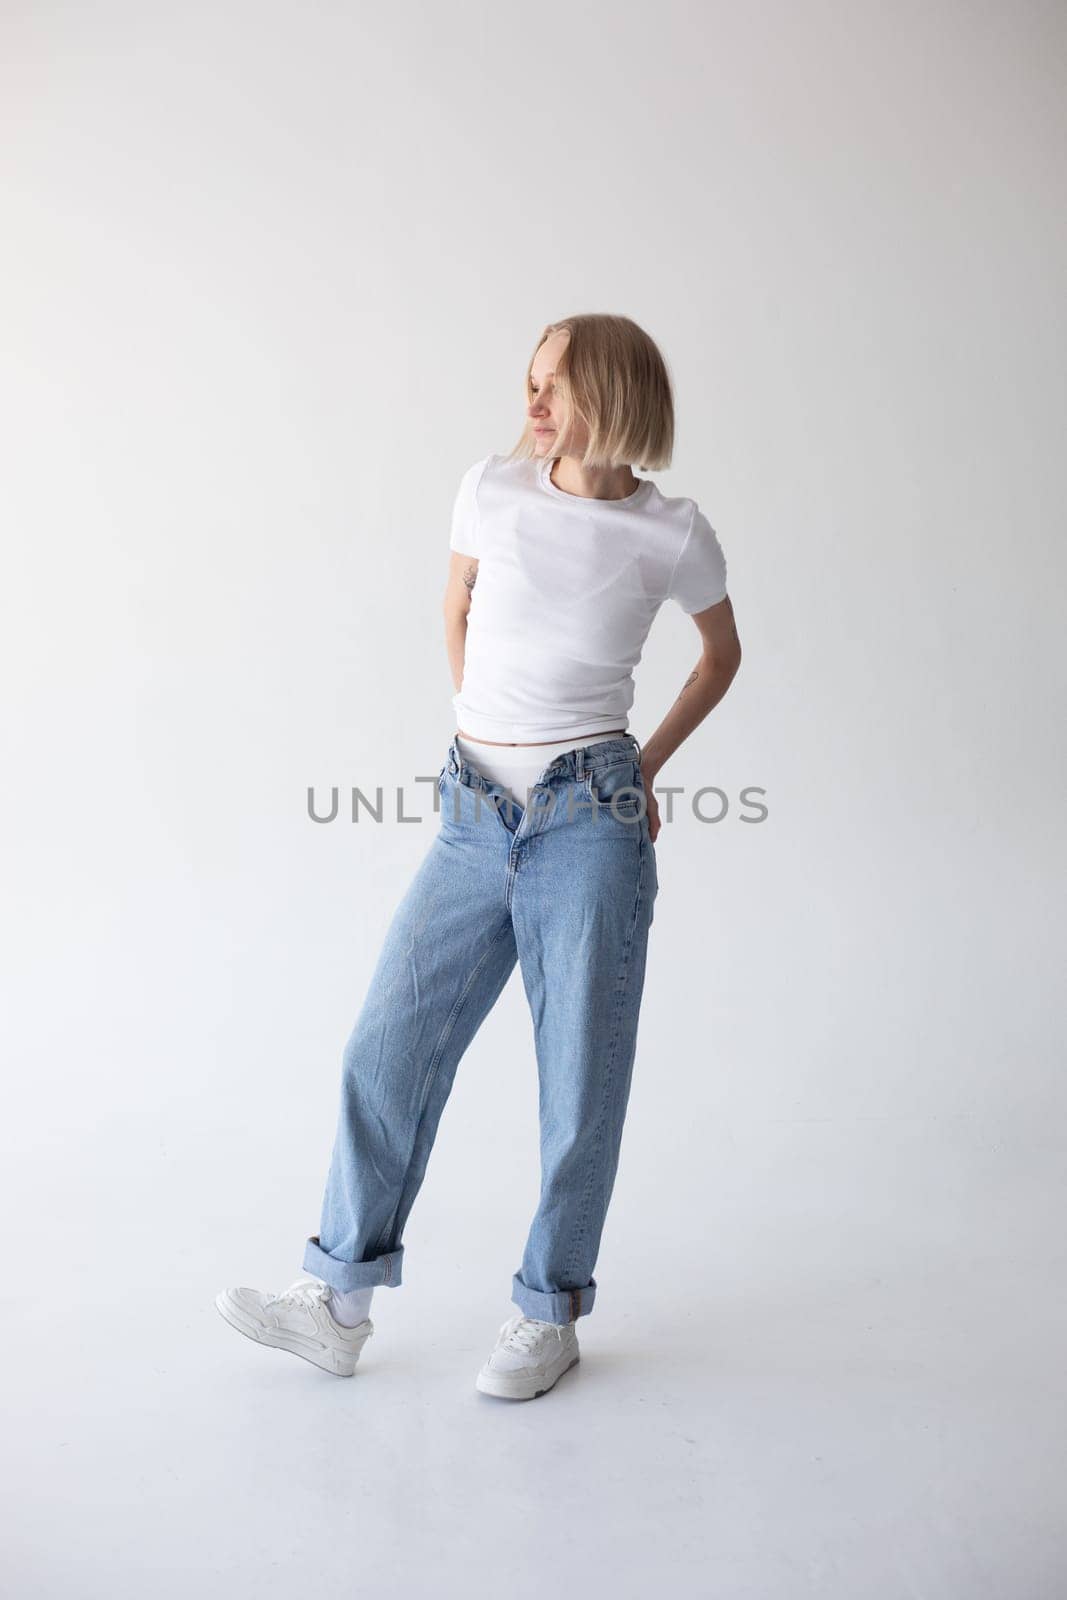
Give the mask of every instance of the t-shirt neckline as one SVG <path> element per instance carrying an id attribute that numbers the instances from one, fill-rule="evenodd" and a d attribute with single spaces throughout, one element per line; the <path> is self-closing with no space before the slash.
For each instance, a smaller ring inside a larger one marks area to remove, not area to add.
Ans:
<path id="1" fill-rule="evenodd" d="M 551 481 L 550 472 L 556 458 L 544 457 L 537 464 L 538 481 L 544 490 L 554 496 L 570 504 L 579 506 L 588 505 L 600 507 L 624 509 L 636 504 L 646 496 L 652 485 L 652 479 L 641 479 L 636 489 L 624 498 L 613 498 L 590 497 L 575 495 L 561 489 Z"/>

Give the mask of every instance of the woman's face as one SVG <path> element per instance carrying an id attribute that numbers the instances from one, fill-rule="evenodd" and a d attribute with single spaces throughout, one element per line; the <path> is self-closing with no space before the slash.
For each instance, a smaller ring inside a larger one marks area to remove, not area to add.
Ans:
<path id="1" fill-rule="evenodd" d="M 528 416 L 537 456 L 555 455 L 555 443 L 565 420 L 565 407 L 554 386 L 554 370 L 570 336 L 565 333 L 551 335 L 537 351 L 530 371 L 530 396 L 528 404 Z M 570 453 L 581 454 L 585 449 L 588 431 L 583 423 L 577 421 L 569 442 Z"/>

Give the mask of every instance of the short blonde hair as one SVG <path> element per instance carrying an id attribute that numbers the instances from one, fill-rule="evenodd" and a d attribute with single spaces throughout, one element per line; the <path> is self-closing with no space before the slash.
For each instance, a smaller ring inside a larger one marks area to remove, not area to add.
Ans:
<path id="1" fill-rule="evenodd" d="M 638 464 L 642 470 L 662 470 L 670 466 L 674 439 L 674 413 L 672 385 L 666 362 L 652 338 L 628 317 L 603 314 L 582 314 L 551 323 L 543 329 L 529 361 L 524 380 L 524 405 L 531 404 L 531 368 L 537 352 L 548 337 L 565 331 L 569 336 L 555 371 L 554 384 L 564 403 L 564 421 L 554 441 L 555 454 L 575 454 L 566 447 L 574 420 L 581 419 L 588 428 L 589 442 L 580 459 L 583 466 L 594 467 Z M 530 417 L 510 458 L 533 457 L 536 452 Z"/>

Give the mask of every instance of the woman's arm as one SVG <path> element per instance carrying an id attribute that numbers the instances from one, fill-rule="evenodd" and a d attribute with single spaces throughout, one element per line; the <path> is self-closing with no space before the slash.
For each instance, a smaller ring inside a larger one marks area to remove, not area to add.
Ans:
<path id="1" fill-rule="evenodd" d="M 660 825 L 657 806 L 652 791 L 653 779 L 668 759 L 724 696 L 739 668 L 742 652 L 729 595 L 702 611 L 690 614 L 702 638 L 702 653 L 670 710 L 652 735 L 642 743 L 641 768 L 646 788 L 651 836 L 654 841 Z"/>
<path id="2" fill-rule="evenodd" d="M 446 649 L 455 690 L 461 689 L 464 666 L 467 618 L 478 569 L 478 558 L 459 552 L 451 552 L 449 569 L 443 603 Z"/>

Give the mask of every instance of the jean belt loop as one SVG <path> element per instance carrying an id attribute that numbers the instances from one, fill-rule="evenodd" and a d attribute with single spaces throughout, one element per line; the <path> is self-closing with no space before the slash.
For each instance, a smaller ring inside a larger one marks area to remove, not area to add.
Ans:
<path id="1" fill-rule="evenodd" d="M 637 762 L 639 766 L 642 758 L 642 748 L 640 743 L 635 736 L 631 734 L 634 743 L 637 747 Z"/>
<path id="2" fill-rule="evenodd" d="M 584 780 L 585 772 L 585 747 L 579 747 L 575 752 L 575 780 L 580 783 Z"/>

